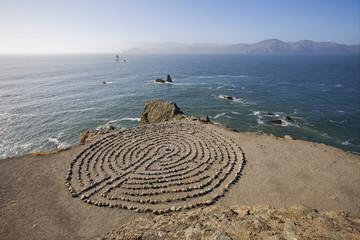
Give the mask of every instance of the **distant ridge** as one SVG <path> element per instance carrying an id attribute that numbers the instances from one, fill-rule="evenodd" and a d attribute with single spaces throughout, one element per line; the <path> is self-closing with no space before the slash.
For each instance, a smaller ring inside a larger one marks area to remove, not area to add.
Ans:
<path id="1" fill-rule="evenodd" d="M 214 44 L 204 43 L 192 44 L 170 43 L 169 42 L 163 43 L 138 43 L 134 48 L 124 51 L 124 53 L 264 53 L 262 54 L 271 53 L 275 54 L 278 53 L 311 53 L 334 54 L 349 54 L 360 53 L 360 45 L 345 45 L 332 42 L 316 42 L 309 40 L 304 40 L 296 42 L 286 42 L 276 39 L 268 39 L 252 44 L 246 44 L 242 43 L 236 44 Z"/>

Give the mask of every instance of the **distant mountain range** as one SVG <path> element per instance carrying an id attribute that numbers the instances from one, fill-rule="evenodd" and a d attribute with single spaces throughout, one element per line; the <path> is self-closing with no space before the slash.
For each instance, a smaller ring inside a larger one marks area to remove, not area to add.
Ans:
<path id="1" fill-rule="evenodd" d="M 138 43 L 131 49 L 124 51 L 124 53 L 260 53 L 264 54 L 269 53 L 312 53 L 335 54 L 347 54 L 360 53 L 360 45 L 345 45 L 332 42 L 315 42 L 310 40 L 306 40 L 295 42 L 286 42 L 276 39 L 268 39 L 252 44 L 246 44 L 242 43 L 238 44 L 213 44 L 203 43 L 191 44 L 169 43 Z"/>

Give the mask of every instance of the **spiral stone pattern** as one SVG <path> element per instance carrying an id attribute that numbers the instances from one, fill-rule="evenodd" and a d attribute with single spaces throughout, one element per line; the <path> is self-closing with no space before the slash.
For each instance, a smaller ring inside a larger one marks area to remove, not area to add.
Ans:
<path id="1" fill-rule="evenodd" d="M 66 178 L 66 184 L 73 197 L 78 197 L 86 203 L 104 207 L 130 209 L 139 212 L 151 212 L 159 214 L 213 204 L 229 190 L 231 184 L 238 179 L 244 165 L 244 154 L 238 145 L 230 139 L 212 128 L 207 128 L 200 123 L 186 122 L 170 123 L 145 125 L 106 136 L 88 147 L 72 160 Z"/>

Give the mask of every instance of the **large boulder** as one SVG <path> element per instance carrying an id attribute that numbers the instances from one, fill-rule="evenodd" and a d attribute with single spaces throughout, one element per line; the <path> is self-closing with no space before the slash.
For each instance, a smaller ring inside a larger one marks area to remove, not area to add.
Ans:
<path id="1" fill-rule="evenodd" d="M 186 117 L 185 116 L 184 113 L 178 107 L 175 102 L 164 102 L 160 100 L 155 99 L 155 100 L 148 101 L 145 103 L 145 107 L 141 115 L 140 125 L 150 124 L 152 123 L 156 123 L 173 120 L 178 120 Z"/>

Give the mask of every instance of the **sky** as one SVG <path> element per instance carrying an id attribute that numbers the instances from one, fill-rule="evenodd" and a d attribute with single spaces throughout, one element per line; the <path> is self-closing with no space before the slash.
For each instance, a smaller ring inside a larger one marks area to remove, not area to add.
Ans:
<path id="1" fill-rule="evenodd" d="M 117 52 L 131 46 L 131 43 L 146 42 L 207 43 L 224 44 L 253 43 L 271 38 L 275 38 L 287 42 L 292 42 L 303 40 L 334 42 L 342 44 L 360 44 L 360 0 L 205 0 L 0 0 L 0 54 L 14 54 L 33 53 L 37 54 L 52 53 L 96 53 Z"/>

